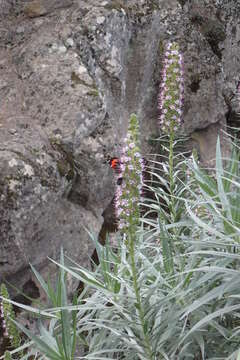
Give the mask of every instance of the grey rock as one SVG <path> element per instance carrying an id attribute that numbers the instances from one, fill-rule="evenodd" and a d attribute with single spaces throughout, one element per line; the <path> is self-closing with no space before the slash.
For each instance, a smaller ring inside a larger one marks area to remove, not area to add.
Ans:
<path id="1" fill-rule="evenodd" d="M 141 124 L 142 150 L 144 154 L 151 152 L 149 140 L 160 133 L 157 120 L 157 98 L 162 69 L 163 49 L 168 40 L 179 41 L 184 57 L 185 77 L 184 133 L 192 137 L 198 148 L 203 162 L 209 165 L 214 157 L 216 137 L 228 123 L 238 121 L 239 107 L 237 88 L 240 72 L 239 49 L 239 1 L 206 0 L 203 7 L 196 1 L 157 0 L 125 1 L 118 0 L 97 2 L 93 0 L 59 1 L 16 2 L 8 0 L 0 0 L 0 107 L 0 240 L 0 281 L 6 279 L 20 287 L 31 278 L 29 262 L 34 263 L 45 275 L 50 265 L 46 265 L 47 255 L 56 259 L 61 245 L 73 259 L 86 266 L 94 245 L 83 227 L 87 227 L 98 234 L 103 227 L 102 213 L 111 219 L 105 210 L 111 202 L 114 190 L 113 176 L 106 163 L 107 154 L 118 155 L 131 112 L 137 113 Z M 32 3 L 39 5 L 40 12 L 31 10 Z"/>
<path id="2" fill-rule="evenodd" d="M 10 129 L 9 128 L 9 133 L 13 135 L 16 133 L 16 129 L 12 129 L 14 128 Z"/>
<path id="3" fill-rule="evenodd" d="M 24 8 L 24 12 L 28 17 L 32 18 L 45 15 L 55 10 L 60 8 L 64 8 L 68 7 L 72 5 L 72 0 L 54 0 L 48 1 L 50 0 L 34 0 L 27 3 Z"/>

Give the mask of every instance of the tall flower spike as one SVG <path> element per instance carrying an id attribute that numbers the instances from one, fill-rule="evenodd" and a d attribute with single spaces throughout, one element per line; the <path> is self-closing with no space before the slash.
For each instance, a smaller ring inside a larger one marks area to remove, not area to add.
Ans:
<path id="1" fill-rule="evenodd" d="M 4 314 L 3 302 L 0 298 L 0 323 L 2 328 L 3 336 L 4 337 L 9 337 L 8 331 L 6 325 L 5 315 Z"/>
<path id="2" fill-rule="evenodd" d="M 183 94 L 184 90 L 183 75 L 183 62 L 182 55 L 180 52 L 178 44 L 173 42 L 168 44 L 166 48 L 164 64 L 162 74 L 162 80 L 159 93 L 158 100 L 159 120 L 160 128 L 164 133 L 169 134 L 169 131 L 176 131 L 182 122 L 182 116 Z"/>
<path id="3" fill-rule="evenodd" d="M 19 333 L 15 325 L 15 324 L 10 320 L 15 318 L 13 309 L 12 304 L 5 301 L 3 300 L 5 299 L 0 299 L 0 316 L 2 324 L 3 330 L 3 336 L 9 338 L 10 341 L 13 348 L 18 348 L 16 347 L 20 346 L 21 340 Z M 3 298 L 8 299 L 9 299 L 9 295 L 6 287 L 5 284 L 1 284 L 0 290 L 0 294 Z"/>
<path id="4" fill-rule="evenodd" d="M 115 197 L 115 204 L 116 216 L 119 220 L 119 228 L 122 232 L 126 232 L 129 227 L 135 228 L 138 225 L 140 216 L 139 202 L 142 194 L 142 188 L 143 180 L 142 173 L 144 168 L 144 164 L 139 149 L 139 124 L 136 115 L 131 115 L 130 121 L 127 135 L 125 139 L 125 145 L 122 151 L 122 155 L 120 159 L 120 171 L 119 178 L 123 179 L 121 185 L 117 186 Z"/>
<path id="5" fill-rule="evenodd" d="M 4 360 L 12 360 L 12 359 L 11 355 L 9 351 L 6 351 L 4 354 Z"/>

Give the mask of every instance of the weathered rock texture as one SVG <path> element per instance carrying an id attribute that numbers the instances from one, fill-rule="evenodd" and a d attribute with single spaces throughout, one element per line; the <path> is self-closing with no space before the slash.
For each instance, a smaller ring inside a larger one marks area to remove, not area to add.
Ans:
<path id="1" fill-rule="evenodd" d="M 179 41 L 184 56 L 186 88 L 184 114 L 185 122 L 183 132 L 192 136 L 204 162 L 208 164 L 214 156 L 215 139 L 217 135 L 227 122 L 236 124 L 240 110 L 236 90 L 240 75 L 240 25 L 240 0 L 187 0 L 144 0 L 138 1 L 96 0 L 36 0 L 32 1 L 0 0 L 0 280 L 5 278 L 20 287 L 30 278 L 29 261 L 40 268 L 45 266 L 46 256 L 56 257 L 60 246 L 64 247 L 70 256 L 85 265 L 94 246 L 89 239 L 84 227 L 99 232 L 103 223 L 102 213 L 111 201 L 113 194 L 112 174 L 106 163 L 107 154 L 117 155 L 127 127 L 127 122 L 131 111 L 140 117 L 143 153 L 150 151 L 149 140 L 158 135 L 157 114 L 157 98 L 164 44 L 170 40 Z"/>

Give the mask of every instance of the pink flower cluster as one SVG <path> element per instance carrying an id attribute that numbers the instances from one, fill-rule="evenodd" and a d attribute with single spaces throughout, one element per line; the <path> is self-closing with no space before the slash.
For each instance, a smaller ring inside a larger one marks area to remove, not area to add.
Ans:
<path id="1" fill-rule="evenodd" d="M 183 62 L 182 55 L 179 50 L 179 47 L 177 43 L 169 43 L 166 48 L 165 57 L 162 75 L 162 81 L 160 86 L 160 90 L 158 99 L 159 121 L 161 130 L 166 133 L 169 133 L 169 131 L 176 131 L 182 122 L 182 115 L 183 95 L 184 91 L 183 74 Z"/>
<path id="2" fill-rule="evenodd" d="M 140 213 L 138 204 L 141 198 L 142 193 L 143 179 L 142 173 L 144 169 L 144 162 L 139 151 L 138 147 L 135 143 L 133 137 L 129 133 L 125 140 L 125 145 L 122 150 L 122 155 L 120 159 L 120 170 L 118 176 L 119 179 L 122 179 L 119 186 L 117 186 L 115 197 L 115 206 L 116 216 L 119 221 L 119 228 L 123 231 L 128 228 L 132 224 L 137 224 L 139 221 Z"/>
<path id="3" fill-rule="evenodd" d="M 0 299 L 0 319 L 2 324 L 3 332 L 3 336 L 5 337 L 9 337 L 9 335 L 6 322 L 4 314 L 4 310 L 3 303 Z"/>

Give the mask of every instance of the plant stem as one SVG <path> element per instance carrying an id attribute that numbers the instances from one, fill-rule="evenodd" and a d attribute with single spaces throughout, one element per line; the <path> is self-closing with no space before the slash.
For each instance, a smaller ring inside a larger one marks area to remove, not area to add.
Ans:
<path id="1" fill-rule="evenodd" d="M 136 229 L 132 230 L 130 225 L 129 237 L 129 241 L 127 243 L 131 262 L 131 266 L 133 281 L 133 285 L 136 297 L 137 309 L 139 316 L 142 328 L 145 346 L 146 351 L 147 359 L 152 360 L 153 358 L 152 350 L 151 348 L 150 341 L 145 324 L 144 315 L 144 311 L 142 307 L 141 297 L 138 284 L 137 274 L 137 270 L 135 260 L 135 247 L 136 233 Z"/>
<path id="2" fill-rule="evenodd" d="M 169 176 L 170 196 L 170 213 L 172 222 L 175 222 L 176 218 L 175 206 L 174 189 L 175 185 L 174 187 L 174 131 L 173 127 L 174 125 L 172 121 L 170 128 L 169 141 Z"/>

